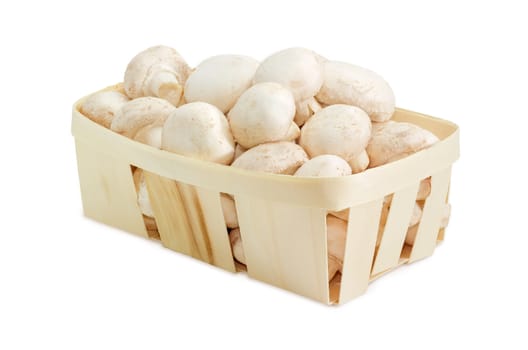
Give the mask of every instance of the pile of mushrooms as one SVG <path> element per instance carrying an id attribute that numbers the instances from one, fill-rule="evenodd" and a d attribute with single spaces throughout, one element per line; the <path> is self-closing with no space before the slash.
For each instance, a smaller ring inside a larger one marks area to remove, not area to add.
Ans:
<path id="1" fill-rule="evenodd" d="M 175 49 L 164 46 L 155 46 L 138 53 L 128 64 L 121 89 L 96 93 L 87 98 L 80 111 L 93 121 L 122 135 L 148 145 L 185 156 L 249 170 L 296 176 L 323 177 L 347 176 L 392 162 L 429 147 L 439 140 L 433 133 L 409 123 L 390 121 L 396 105 L 392 89 L 382 77 L 369 70 L 352 64 L 328 60 L 310 50 L 303 48 L 289 48 L 275 53 L 260 62 L 250 57 L 239 55 L 221 55 L 208 58 L 192 69 Z M 327 220 L 329 280 L 342 270 L 348 215 L 348 210 L 338 212 L 328 212 Z M 246 264 L 238 222 L 235 202 L 231 194 L 221 194 L 221 202 L 234 257 L 240 264 Z M 148 192 L 141 169 L 136 169 L 134 175 L 139 205 L 149 230 L 156 230 Z M 420 185 L 406 240 L 406 244 L 413 244 L 425 200 L 430 192 L 430 179 L 424 179 Z M 390 208 L 392 196 L 387 196 L 384 201 L 379 232 L 381 236 Z M 442 226 L 447 226 L 450 208 L 446 205 Z"/>

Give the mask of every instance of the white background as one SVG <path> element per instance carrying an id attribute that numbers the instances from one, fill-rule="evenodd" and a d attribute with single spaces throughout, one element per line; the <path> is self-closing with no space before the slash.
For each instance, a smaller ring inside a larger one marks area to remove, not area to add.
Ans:
<path id="1" fill-rule="evenodd" d="M 352 348 L 417 349 L 484 348 L 526 349 L 528 245 L 526 169 L 528 101 L 528 27 L 525 10 L 514 2 L 426 2 L 272 1 L 155 1 L 111 3 L 92 0 L 88 2 L 33 1 L 2 2 L 0 6 L 0 79 L 1 141 L 0 316 L 0 349 L 173 349 L 214 348 L 249 349 L 292 348 Z M 341 307 L 328 307 L 238 275 L 230 274 L 165 249 L 159 245 L 83 218 L 73 142 L 70 132 L 70 106 L 79 97 L 121 80 L 127 61 L 141 49 L 160 43 L 176 47 L 192 66 L 209 56 L 222 53 L 242 53 L 261 59 L 272 52 L 291 46 L 307 46 L 330 58 L 353 62 L 379 72 L 390 82 L 396 94 L 398 106 L 449 119 L 461 125 L 461 158 L 454 166 L 451 193 L 453 212 L 445 243 L 428 259 L 402 268 L 373 283 L 365 295 Z"/>

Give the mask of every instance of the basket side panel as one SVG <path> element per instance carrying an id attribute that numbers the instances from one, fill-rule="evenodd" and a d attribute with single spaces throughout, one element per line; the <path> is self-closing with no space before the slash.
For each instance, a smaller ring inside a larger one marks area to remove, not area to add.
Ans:
<path id="1" fill-rule="evenodd" d="M 148 238 L 147 233 L 141 212 L 137 204 L 137 196 L 133 180 L 130 164 L 98 150 L 95 146 L 76 139 L 76 147 L 78 167 L 84 213 L 88 217 L 117 228 Z"/>
<path id="2" fill-rule="evenodd" d="M 372 270 L 372 274 L 377 274 L 384 271 L 398 266 L 400 257 L 404 243 L 415 202 L 419 185 L 419 181 L 414 185 L 403 189 L 394 193 L 386 223 Z"/>
<path id="3" fill-rule="evenodd" d="M 352 299 L 364 293 L 368 287 L 369 279 L 374 253 L 383 199 L 380 199 L 349 208 L 349 216 L 342 276 L 339 303 L 343 303 Z"/>
<path id="4" fill-rule="evenodd" d="M 248 276 L 325 303 L 329 303 L 329 290 L 326 233 L 326 210 L 294 206 L 278 202 L 272 202 L 240 195 L 235 198 L 237 205 L 237 209 L 243 246 L 246 259 Z"/>
<path id="5" fill-rule="evenodd" d="M 410 256 L 409 263 L 432 255 L 436 246 L 441 223 L 442 209 L 446 202 L 449 187 L 451 167 L 449 167 L 431 176 L 431 192 L 425 202 L 422 217 L 416 235 Z"/>

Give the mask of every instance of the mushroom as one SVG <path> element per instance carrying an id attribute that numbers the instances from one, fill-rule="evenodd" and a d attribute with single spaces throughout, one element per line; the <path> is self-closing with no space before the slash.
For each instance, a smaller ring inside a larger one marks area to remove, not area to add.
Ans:
<path id="1" fill-rule="evenodd" d="M 122 107 L 116 114 L 110 126 L 111 130 L 130 138 L 135 138 L 139 131 L 145 127 L 152 125 L 161 126 L 165 121 L 170 113 L 176 109 L 175 107 L 165 100 L 154 97 L 142 97 L 125 103 Z"/>
<path id="2" fill-rule="evenodd" d="M 240 233 L 240 229 L 238 228 L 234 228 L 236 229 L 231 230 L 229 234 L 229 236 L 233 257 L 239 262 L 245 265 L 246 265 L 246 261 L 242 243 L 242 239 Z"/>
<path id="3" fill-rule="evenodd" d="M 425 200 L 429 195 L 431 191 L 431 178 L 429 177 L 420 182 L 416 200 Z"/>
<path id="4" fill-rule="evenodd" d="M 324 155 L 317 156 L 309 160 L 305 163 L 295 172 L 294 176 L 304 176 L 327 177 L 333 177 L 350 175 L 352 172 L 352 170 L 347 162 L 338 156 L 326 154 Z"/>
<path id="5" fill-rule="evenodd" d="M 363 150 L 357 157 L 351 159 L 349 162 L 350 167 L 351 167 L 354 174 L 362 172 L 367 169 L 370 162 L 370 160 L 366 151 L 367 150 Z"/>
<path id="6" fill-rule="evenodd" d="M 347 222 L 333 216 L 328 215 L 326 219 L 327 233 L 328 264 L 329 266 L 329 281 L 334 277 L 332 271 L 335 275 L 335 270 L 342 272 L 345 249 L 345 245 L 347 230 Z"/>
<path id="7" fill-rule="evenodd" d="M 152 124 L 154 125 L 149 125 L 139 130 L 134 138 L 137 141 L 154 147 L 160 149 L 161 147 L 162 129 L 163 129 L 162 125 Z"/>
<path id="8" fill-rule="evenodd" d="M 246 148 L 250 148 L 263 143 L 286 140 L 290 135 L 295 111 L 295 104 L 291 91 L 276 83 L 267 82 L 254 85 L 242 94 L 228 114 L 229 121 L 234 138 L 241 145 Z"/>
<path id="9" fill-rule="evenodd" d="M 212 105 L 204 102 L 193 102 L 184 105 L 174 110 L 168 117 L 163 127 L 162 134 L 162 149 L 182 155 L 190 157 L 214 162 L 222 164 L 230 164 L 234 155 L 234 141 L 230 131 L 228 123 L 225 117 L 219 109 Z"/>
<path id="10" fill-rule="evenodd" d="M 233 229 L 239 226 L 235 203 L 234 199 L 229 195 L 221 192 L 220 200 L 223 212 L 225 222 L 227 227 Z"/>
<path id="11" fill-rule="evenodd" d="M 236 144 L 235 148 L 234 159 L 235 160 L 241 155 L 248 150 L 239 144 Z"/>
<path id="12" fill-rule="evenodd" d="M 256 171 L 290 175 L 294 174 L 301 165 L 308 161 L 308 157 L 305 151 L 298 145 L 291 142 L 283 141 L 278 142 L 262 144 L 248 150 L 238 157 L 232 164 L 233 167 Z"/>
<path id="13" fill-rule="evenodd" d="M 408 225 L 409 227 L 412 226 L 416 225 L 421 219 L 422 215 L 422 208 L 416 201 L 413 208 L 413 210 L 410 221 Z"/>
<path id="14" fill-rule="evenodd" d="M 224 113 L 228 112 L 233 106 L 242 93 L 252 85 L 254 75 L 259 63 L 254 59 L 250 57 L 238 55 L 219 55 L 207 59 L 198 65 L 188 78 L 185 84 L 184 95 L 186 101 L 191 102 L 200 101 L 209 103 L 217 107 Z"/>
<path id="15" fill-rule="evenodd" d="M 101 91 L 91 95 L 85 100 L 80 109 L 81 113 L 93 121 L 109 129 L 112 121 L 117 113 L 125 103 L 129 101 L 128 97 L 121 93 L 116 91 Z"/>
<path id="16" fill-rule="evenodd" d="M 451 206 L 448 202 L 443 207 L 442 211 L 442 215 L 440 223 L 440 229 L 446 228 L 449 222 L 450 214 L 451 210 Z M 414 244 L 419 225 L 418 223 L 408 228 L 407 233 L 405 240 L 405 243 L 409 245 L 413 245 Z"/>
<path id="17" fill-rule="evenodd" d="M 347 105 L 338 104 L 325 107 L 313 115 L 305 124 L 302 128 L 299 143 L 311 157 L 313 157 L 324 154 L 330 154 L 337 155 L 355 166 L 357 158 L 361 157 L 369 141 L 371 133 L 371 123 L 367 114 L 359 108 Z M 356 167 L 356 171 L 361 170 Z"/>
<path id="18" fill-rule="evenodd" d="M 372 136 L 367 147 L 367 152 L 370 159 L 369 167 L 372 168 L 394 161 L 398 160 L 419 151 L 429 147 L 438 141 L 437 137 L 429 131 L 411 123 L 390 121 L 383 123 L 373 123 Z"/>
<path id="19" fill-rule="evenodd" d="M 124 87 L 127 95 L 133 99 L 145 96 L 150 96 L 159 97 L 165 99 L 176 106 L 180 103 L 181 98 L 183 94 L 183 86 L 191 70 L 185 61 L 175 49 L 165 46 L 153 46 L 139 53 L 131 60 L 126 69 L 124 77 Z"/>
<path id="20" fill-rule="evenodd" d="M 319 102 L 330 105 L 335 104 L 346 104 L 356 106 L 362 109 L 368 114 L 372 121 L 381 122 L 385 121 L 391 118 L 395 108 L 395 99 L 393 91 L 386 81 L 376 73 L 358 66 L 346 63 L 334 61 L 327 61 L 322 64 L 323 68 L 323 83 L 316 97 Z"/>
<path id="21" fill-rule="evenodd" d="M 150 202 L 149 195 L 142 169 L 138 168 L 134 172 L 133 177 L 136 190 L 137 194 L 137 202 L 141 212 L 147 217 L 153 218 L 154 216 L 153 210 Z"/>
<path id="22" fill-rule="evenodd" d="M 304 48 L 289 48 L 273 54 L 265 59 L 256 71 L 254 79 L 255 83 L 268 82 L 276 82 L 291 90 L 295 99 L 297 110 L 295 117 L 295 122 L 300 126 L 315 112 L 320 108 L 314 97 L 320 89 L 323 82 L 323 72 L 321 64 L 321 57 L 314 52 Z"/>

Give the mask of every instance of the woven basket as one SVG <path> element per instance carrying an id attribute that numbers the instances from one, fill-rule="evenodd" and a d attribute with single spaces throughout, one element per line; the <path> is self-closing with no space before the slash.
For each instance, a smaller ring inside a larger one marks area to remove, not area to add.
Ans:
<path id="1" fill-rule="evenodd" d="M 80 184 L 85 215 L 100 222 L 148 238 L 149 234 L 137 203 L 137 196 L 131 170 L 133 166 L 143 169 L 159 233 L 158 238 L 165 247 L 233 272 L 238 270 L 232 254 L 220 202 L 220 193 L 232 194 L 235 198 L 248 276 L 327 304 L 343 303 L 365 292 L 369 282 L 394 268 L 432 255 L 437 243 L 443 240 L 444 232 L 440 227 L 442 212 L 448 196 L 451 166 L 459 155 L 459 129 L 454 123 L 401 109 L 396 111 L 392 120 L 410 122 L 433 132 L 441 141 L 430 148 L 389 164 L 346 177 L 326 178 L 306 178 L 253 172 L 180 156 L 139 143 L 111 131 L 84 117 L 79 111 L 84 99 L 80 99 L 73 107 L 72 131 L 75 138 Z M 349 216 L 343 274 L 328 283 L 326 216 L 328 211 L 337 211 L 349 208 Z M 431 176 L 431 192 L 424 204 L 423 213 L 413 246 L 405 245 L 405 238 L 420 181 Z M 380 244 L 375 247 L 384 196 L 394 194 Z"/>

